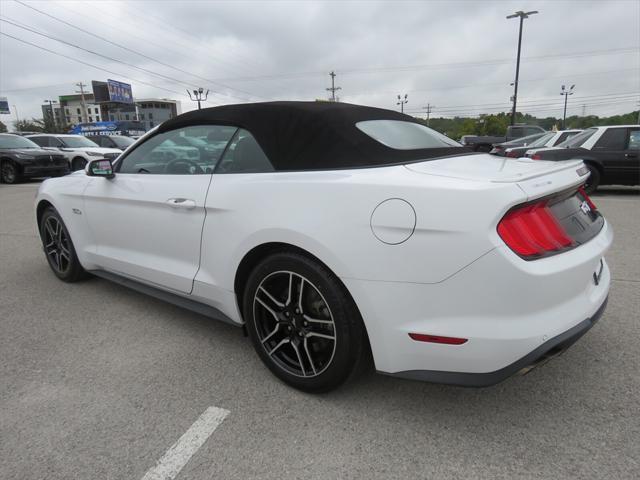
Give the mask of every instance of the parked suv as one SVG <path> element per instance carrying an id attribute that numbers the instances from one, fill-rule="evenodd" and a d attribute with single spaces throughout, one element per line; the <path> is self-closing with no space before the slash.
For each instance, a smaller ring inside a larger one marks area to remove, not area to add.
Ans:
<path id="1" fill-rule="evenodd" d="M 68 172 L 68 163 L 64 155 L 43 149 L 30 140 L 21 136 L 10 134 L 0 134 L 0 180 L 4 183 L 18 183 L 22 178 L 60 176 Z"/>
<path id="2" fill-rule="evenodd" d="M 103 158 L 111 160 L 115 160 L 120 154 L 122 150 L 111 148 L 104 148 L 92 141 L 81 135 L 47 134 L 40 134 L 36 135 L 31 135 L 27 137 L 38 145 L 49 150 L 55 150 L 65 155 L 69 163 L 71 170 L 79 170 L 83 169 L 89 160 Z"/>
<path id="3" fill-rule="evenodd" d="M 123 151 L 136 141 L 131 137 L 119 135 L 86 135 L 86 137 L 94 142 L 101 147 L 108 148 L 112 148 L 117 149 Z"/>

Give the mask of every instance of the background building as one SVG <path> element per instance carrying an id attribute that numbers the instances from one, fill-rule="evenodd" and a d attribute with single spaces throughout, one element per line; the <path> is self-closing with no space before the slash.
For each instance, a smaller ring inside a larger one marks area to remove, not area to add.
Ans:
<path id="1" fill-rule="evenodd" d="M 180 114 L 181 110 L 180 102 L 175 100 L 154 98 L 150 98 L 148 99 L 136 99 L 135 102 L 137 108 L 138 120 L 143 123 L 147 131 L 155 126 Z"/>

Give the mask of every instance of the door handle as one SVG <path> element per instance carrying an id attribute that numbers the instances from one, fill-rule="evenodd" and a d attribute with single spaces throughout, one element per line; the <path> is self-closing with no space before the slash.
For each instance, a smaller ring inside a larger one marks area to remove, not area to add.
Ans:
<path id="1" fill-rule="evenodd" d="M 166 202 L 170 207 L 178 209 L 185 209 L 190 210 L 195 208 L 196 204 L 195 200 L 183 198 L 171 198 Z"/>
<path id="2" fill-rule="evenodd" d="M 629 153 L 625 154 L 625 157 L 628 158 L 636 158 L 637 156 L 637 154 L 635 153 Z"/>

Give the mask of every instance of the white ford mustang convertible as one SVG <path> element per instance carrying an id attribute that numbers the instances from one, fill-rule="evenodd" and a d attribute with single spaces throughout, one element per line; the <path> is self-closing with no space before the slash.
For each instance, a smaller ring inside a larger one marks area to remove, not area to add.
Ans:
<path id="1" fill-rule="evenodd" d="M 563 351 L 589 329 L 604 312 L 611 275 L 603 256 L 613 240 L 610 227 L 582 189 L 589 172 L 580 160 L 554 162 L 505 158 L 473 153 L 408 116 L 387 110 L 337 103 L 277 102 L 216 107 L 184 114 L 166 122 L 129 147 L 116 161 L 94 160 L 82 171 L 43 182 L 36 199 L 37 220 L 46 258 L 55 275 L 68 283 L 81 279 L 88 272 L 243 328 L 266 366 L 283 381 L 306 392 L 327 391 L 340 385 L 372 357 L 377 371 L 404 378 L 471 386 L 489 386 Z"/>

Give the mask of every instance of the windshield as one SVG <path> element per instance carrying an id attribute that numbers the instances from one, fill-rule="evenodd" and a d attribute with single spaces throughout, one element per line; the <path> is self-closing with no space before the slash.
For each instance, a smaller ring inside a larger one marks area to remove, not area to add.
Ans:
<path id="1" fill-rule="evenodd" d="M 135 140 L 129 137 L 127 137 L 121 136 L 123 137 L 112 136 L 111 138 L 114 143 L 120 148 L 124 149 L 131 145 L 131 144 L 135 143 Z"/>
<path id="2" fill-rule="evenodd" d="M 26 138 L 20 136 L 14 135 L 0 135 L 0 148 L 5 149 L 29 149 L 40 148 L 37 144 L 30 140 Z"/>
<path id="3" fill-rule="evenodd" d="M 530 147 L 540 147 L 545 146 L 545 144 L 556 134 L 552 132 L 551 132 L 547 134 L 546 134 L 529 144 Z"/>
<path id="4" fill-rule="evenodd" d="M 99 145 L 85 137 L 77 135 L 79 136 L 58 137 L 63 142 L 66 147 L 73 148 L 82 148 L 95 147 L 99 147 Z"/>
<path id="5" fill-rule="evenodd" d="M 586 130 L 557 145 L 557 147 L 568 148 L 576 148 L 581 146 L 598 130 L 595 128 L 590 128 Z"/>
<path id="6" fill-rule="evenodd" d="M 390 148 L 401 150 L 407 150 L 452 147 L 461 147 L 459 143 L 421 124 L 397 120 L 368 120 L 355 123 L 357 128 L 375 140 Z"/>

